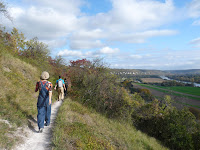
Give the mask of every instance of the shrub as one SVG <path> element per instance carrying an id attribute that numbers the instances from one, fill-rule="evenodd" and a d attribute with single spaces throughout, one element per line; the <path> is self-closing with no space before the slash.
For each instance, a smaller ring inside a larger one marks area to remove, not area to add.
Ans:
<path id="1" fill-rule="evenodd" d="M 92 62 L 91 62 L 84 59 L 83 60 L 79 60 L 71 62 L 71 66 L 68 73 L 70 76 L 71 81 L 73 86 L 73 91 L 77 91 L 72 93 L 81 100 L 80 101 L 84 104 L 94 108 L 99 112 L 101 112 L 105 114 L 109 117 L 116 118 L 130 118 L 130 116 L 132 109 L 132 104 L 130 103 L 129 96 L 127 96 L 126 90 L 125 90 L 118 85 L 120 84 L 116 82 L 116 76 L 111 74 L 110 73 L 108 68 L 104 67 L 100 60 L 96 60 Z"/>
<path id="2" fill-rule="evenodd" d="M 196 143 L 199 139 L 198 134 L 199 136 L 199 131 L 197 128 L 197 123 L 196 123 L 194 115 L 186 109 L 178 110 L 177 109 L 172 107 L 166 109 L 162 109 L 166 107 L 162 106 L 160 107 L 157 103 L 156 105 L 156 101 L 151 102 L 153 103 L 146 104 L 139 109 L 133 116 L 134 122 L 137 127 L 150 135 L 155 137 L 160 140 L 167 146 L 173 149 L 179 149 L 183 150 L 192 149 L 196 149 L 197 145 L 200 145 Z"/>

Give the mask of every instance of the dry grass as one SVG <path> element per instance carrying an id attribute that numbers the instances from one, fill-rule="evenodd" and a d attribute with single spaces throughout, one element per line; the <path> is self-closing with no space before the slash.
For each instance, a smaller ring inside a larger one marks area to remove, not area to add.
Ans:
<path id="1" fill-rule="evenodd" d="M 149 149 L 153 149 L 157 150 L 168 149 L 160 145 L 158 141 L 152 138 L 137 130 L 132 126 L 124 122 L 120 122 L 115 120 L 109 119 L 97 113 L 93 110 L 88 109 L 77 102 L 72 101 L 68 98 L 63 104 L 60 109 L 56 121 L 56 126 L 54 130 L 53 139 L 54 149 L 113 149 L 121 149 L 127 150 L 129 149 L 134 150 Z"/>
<path id="2" fill-rule="evenodd" d="M 37 111 L 36 106 L 37 101 L 36 96 L 34 92 L 35 84 L 39 77 L 39 73 L 36 68 L 30 65 L 25 63 L 19 59 L 16 58 L 9 54 L 1 54 L 0 69 L 0 97 L 1 104 L 0 107 L 0 120 L 4 120 L 10 123 L 9 127 L 5 122 L 1 122 L 0 129 L 0 133 L 2 133 L 0 137 L 0 149 L 3 148 L 10 149 L 15 144 L 19 141 L 19 136 L 15 135 L 15 131 L 17 131 L 17 128 L 22 126 L 27 125 L 28 119 L 34 120 L 36 116 Z"/>
<path id="3" fill-rule="evenodd" d="M 0 99 L 1 103 L 0 108 L 0 120 L 5 120 L 9 122 L 11 127 L 4 123 L 0 122 L 0 149 L 10 149 L 17 143 L 19 138 L 15 133 L 18 127 L 22 127 L 28 125 L 29 120 L 36 121 L 37 109 L 36 105 L 37 103 L 37 99 L 38 93 L 35 93 L 35 86 L 37 81 L 39 81 L 41 72 L 35 67 L 15 57 L 10 54 L 1 52 L 0 55 L 0 93 Z M 55 99 L 55 93 L 54 95 L 54 101 Z M 4 134 L 5 132 L 10 134 Z"/>

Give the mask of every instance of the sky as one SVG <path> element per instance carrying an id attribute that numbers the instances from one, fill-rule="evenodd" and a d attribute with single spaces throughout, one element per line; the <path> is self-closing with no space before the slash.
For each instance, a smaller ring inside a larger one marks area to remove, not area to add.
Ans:
<path id="1" fill-rule="evenodd" d="M 173 70 L 200 69 L 200 0 L 55 0 L 4 0 L 10 14 L 13 19 L 13 23 L 1 16 L 0 21 L 9 30 L 15 27 L 24 34 L 27 39 L 38 37 L 40 41 L 48 44 L 52 57 L 62 56 L 67 64 L 70 60 L 85 59 L 91 60 L 100 58 L 109 65 L 110 68 L 139 69 Z"/>

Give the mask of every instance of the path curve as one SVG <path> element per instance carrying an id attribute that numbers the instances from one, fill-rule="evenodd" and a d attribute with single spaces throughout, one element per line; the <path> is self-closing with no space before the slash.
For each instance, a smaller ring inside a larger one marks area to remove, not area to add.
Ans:
<path id="1" fill-rule="evenodd" d="M 26 129 L 28 133 L 28 136 L 25 138 L 24 143 L 16 147 L 15 150 L 46 150 L 51 149 L 51 142 L 52 132 L 52 128 L 54 124 L 54 122 L 56 118 L 58 110 L 62 103 L 62 101 L 57 101 L 52 105 L 51 114 L 51 122 L 50 126 L 46 127 L 45 125 L 43 132 L 42 133 L 38 133 L 38 127 L 36 122 L 34 123 L 33 128 L 34 129 Z"/>

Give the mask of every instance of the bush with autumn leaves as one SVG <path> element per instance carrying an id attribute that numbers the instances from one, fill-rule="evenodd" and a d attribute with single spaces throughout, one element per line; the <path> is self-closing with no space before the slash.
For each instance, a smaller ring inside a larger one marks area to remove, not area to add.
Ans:
<path id="1" fill-rule="evenodd" d="M 97 59 L 93 61 L 89 61 L 85 59 L 81 59 L 83 60 L 72 61 L 67 74 L 69 75 L 71 80 L 72 86 L 72 90 L 71 94 L 82 103 L 87 106 L 95 108 L 97 111 L 107 115 L 108 117 L 113 118 L 120 118 L 118 117 L 125 119 L 130 118 L 132 113 L 132 106 L 135 105 L 134 100 L 133 102 L 124 88 L 119 86 L 119 83 L 115 81 L 117 77 L 113 75 L 111 75 L 109 69 L 103 64 L 101 60 Z"/>

